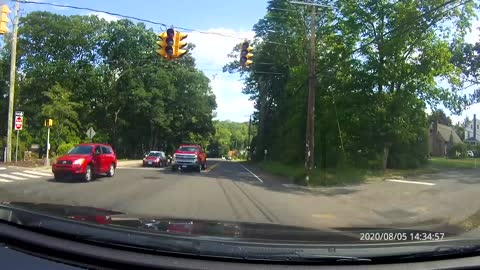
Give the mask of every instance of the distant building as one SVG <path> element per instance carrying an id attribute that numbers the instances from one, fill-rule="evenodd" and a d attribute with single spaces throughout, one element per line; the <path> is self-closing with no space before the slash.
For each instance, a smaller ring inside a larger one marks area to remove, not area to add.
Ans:
<path id="1" fill-rule="evenodd" d="M 476 114 L 474 114 L 473 121 L 469 121 L 465 123 L 465 129 L 464 142 L 474 144 L 476 144 L 480 142 L 480 123 L 478 123 L 476 118 Z"/>
<path id="2" fill-rule="evenodd" d="M 453 127 L 451 127 L 441 124 L 436 123 L 438 122 L 433 122 L 430 127 L 430 134 L 429 138 L 430 142 L 430 152 L 431 156 L 438 156 L 436 157 L 442 156 L 440 157 L 446 156 L 448 151 L 449 147 L 454 146 L 453 145 L 462 143 L 461 139 L 455 131 Z"/>

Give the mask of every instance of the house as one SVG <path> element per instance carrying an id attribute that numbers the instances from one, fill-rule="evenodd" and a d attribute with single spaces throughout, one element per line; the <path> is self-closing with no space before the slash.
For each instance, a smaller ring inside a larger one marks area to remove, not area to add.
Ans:
<path id="1" fill-rule="evenodd" d="M 431 156 L 446 156 L 448 148 L 456 144 L 462 143 L 462 141 L 458 135 L 455 131 L 453 127 L 451 127 L 441 124 L 436 123 L 438 122 L 433 122 L 430 127 L 430 138 L 429 136 L 430 144 L 430 152 Z"/>
<path id="2" fill-rule="evenodd" d="M 477 121 L 476 116 L 476 114 L 474 114 L 473 121 L 469 121 L 465 123 L 464 142 L 467 143 L 476 144 L 480 142 L 480 125 Z"/>

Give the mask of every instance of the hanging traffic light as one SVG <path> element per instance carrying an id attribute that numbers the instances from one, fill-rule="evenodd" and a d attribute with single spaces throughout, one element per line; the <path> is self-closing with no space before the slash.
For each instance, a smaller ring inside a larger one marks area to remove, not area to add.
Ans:
<path id="1" fill-rule="evenodd" d="M 183 49 L 187 44 L 187 42 L 183 41 L 187 36 L 188 38 L 188 34 L 184 34 L 180 32 L 176 31 L 178 32 L 175 32 L 175 39 L 174 50 L 175 48 L 174 57 L 177 58 L 178 58 L 184 55 L 188 51 Z"/>
<path id="2" fill-rule="evenodd" d="M 175 33 L 173 29 L 169 28 L 167 31 L 160 34 L 159 37 L 161 40 L 156 42 L 160 48 L 156 50 L 158 54 L 167 59 L 173 59 L 174 57 L 174 41 Z"/>
<path id="3" fill-rule="evenodd" d="M 8 15 L 11 11 L 10 10 L 6 4 L 4 4 L 1 6 L 0 25 L 0 34 L 4 34 L 8 32 L 8 24 L 9 20 Z"/>
<path id="4" fill-rule="evenodd" d="M 254 48 L 249 46 L 249 42 L 245 41 L 242 45 L 241 49 L 240 58 L 240 65 L 244 67 L 251 65 L 253 62 L 254 61 L 250 60 L 253 56 L 253 55 L 254 54 L 250 53 L 253 49 Z"/>
<path id="5" fill-rule="evenodd" d="M 175 32 L 173 28 L 169 28 L 166 32 L 167 36 L 166 41 L 166 45 L 165 50 L 168 57 L 172 58 L 174 57 L 174 44 Z"/>
<path id="6" fill-rule="evenodd" d="M 159 49 L 158 49 L 155 51 L 163 57 L 166 58 L 168 58 L 166 51 L 167 44 L 166 39 L 167 41 L 167 34 L 168 33 L 164 32 L 159 35 L 160 41 L 155 42 L 159 45 Z"/>
<path id="7" fill-rule="evenodd" d="M 183 49 L 187 44 L 187 42 L 183 41 L 189 34 L 184 34 L 174 30 L 173 28 L 169 28 L 166 32 L 164 32 L 159 35 L 160 41 L 156 41 L 160 48 L 156 50 L 158 54 L 167 59 L 171 60 L 183 56 L 188 50 Z"/>

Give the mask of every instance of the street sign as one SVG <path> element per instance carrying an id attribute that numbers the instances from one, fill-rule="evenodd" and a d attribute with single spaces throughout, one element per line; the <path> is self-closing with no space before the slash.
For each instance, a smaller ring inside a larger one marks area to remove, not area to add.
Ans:
<path id="1" fill-rule="evenodd" d="M 19 116 L 23 117 L 24 116 L 24 112 L 22 111 L 15 111 L 15 116 Z"/>
<path id="2" fill-rule="evenodd" d="M 14 123 L 15 130 L 22 130 L 23 126 L 23 116 L 15 116 L 15 125 Z"/>
<path id="3" fill-rule="evenodd" d="M 90 127 L 87 131 L 86 133 L 89 139 L 92 139 L 95 135 L 96 133 L 92 127 Z"/>

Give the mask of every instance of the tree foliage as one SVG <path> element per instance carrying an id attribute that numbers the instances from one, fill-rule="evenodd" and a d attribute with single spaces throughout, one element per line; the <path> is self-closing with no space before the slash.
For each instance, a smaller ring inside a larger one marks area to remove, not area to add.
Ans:
<path id="1" fill-rule="evenodd" d="M 317 167 L 333 167 L 348 163 L 364 167 L 380 167 L 405 168 L 418 166 L 426 161 L 428 152 L 427 138 L 428 122 L 424 111 L 428 106 L 432 108 L 442 105 L 454 113 L 460 113 L 469 103 L 469 97 L 461 93 L 462 83 L 459 68 L 451 62 L 456 47 L 463 42 L 463 38 L 469 26 L 477 4 L 473 1 L 448 0 L 422 1 L 381 1 L 351 0 L 331 1 L 325 0 L 318 3 L 333 6 L 333 9 L 321 9 L 321 16 L 316 17 L 316 68 L 317 87 L 316 92 L 315 128 L 315 162 Z M 245 79 L 244 93 L 249 95 L 256 103 L 256 122 L 258 129 L 256 144 L 258 158 L 262 158 L 263 148 L 269 149 L 272 158 L 288 163 L 302 164 L 305 156 L 305 133 L 308 68 L 308 28 L 311 17 L 309 8 L 301 7 L 284 0 L 272 0 L 268 2 L 267 14 L 255 25 L 254 62 L 250 69 L 239 68 L 238 61 L 239 44 L 232 52 L 233 61 L 224 67 L 224 71 L 239 72 Z M 439 85 L 442 80 L 448 87 Z"/>
<path id="2" fill-rule="evenodd" d="M 95 16 L 64 16 L 46 12 L 33 12 L 20 19 L 18 49 L 18 74 L 15 109 L 24 111 L 28 122 L 23 133 L 28 133 L 27 145 L 34 143 L 45 145 L 46 133 L 43 123 L 45 118 L 53 118 L 51 144 L 54 151 L 61 145 L 87 141 L 86 132 L 89 127 L 94 128 L 97 134 L 92 141 L 112 144 L 119 156 L 128 157 L 140 156 L 144 151 L 159 149 L 170 151 L 180 143 L 198 139 L 206 145 L 215 131 L 212 120 L 216 104 L 215 97 L 209 85 L 209 79 L 195 67 L 195 62 L 190 53 L 175 62 L 166 61 L 155 52 L 157 35 L 152 29 L 147 29 L 144 24 L 123 20 L 108 22 Z M 6 46 L 0 56 L 0 107 L 3 112 L 7 99 L 8 74 L 10 51 Z M 6 126 L 2 118 L 2 136 Z"/>

